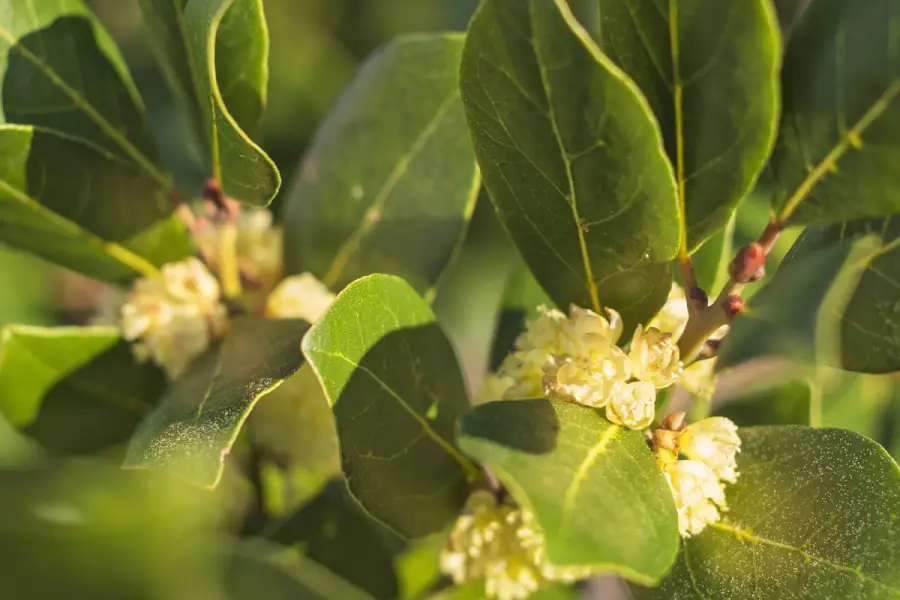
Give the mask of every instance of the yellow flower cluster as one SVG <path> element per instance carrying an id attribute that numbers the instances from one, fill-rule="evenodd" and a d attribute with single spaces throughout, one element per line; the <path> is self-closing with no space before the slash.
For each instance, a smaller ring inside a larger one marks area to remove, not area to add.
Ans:
<path id="1" fill-rule="evenodd" d="M 286 278 L 275 288 L 268 298 L 266 308 L 266 315 L 272 318 L 293 318 L 304 319 L 312 323 L 318 320 L 334 300 L 335 295 L 322 284 L 316 277 L 309 273 L 303 274 Z"/>
<path id="2" fill-rule="evenodd" d="M 680 535 L 687 537 L 700 533 L 706 526 L 719 520 L 721 511 L 727 510 L 723 482 L 735 483 L 737 479 L 736 460 L 741 444 L 736 425 L 725 417 L 711 417 L 672 431 L 663 429 L 654 433 L 654 445 L 657 458 L 673 493 L 679 520 Z"/>
<path id="3" fill-rule="evenodd" d="M 118 310 L 118 318 L 124 339 L 134 342 L 132 349 L 135 356 L 141 362 L 150 360 L 163 368 L 170 378 L 178 377 L 190 363 L 207 349 L 212 341 L 222 335 L 227 325 L 226 307 L 220 302 L 220 285 L 203 263 L 193 257 L 183 261 L 165 265 L 158 274 L 138 280 Z"/>
<path id="4" fill-rule="evenodd" d="M 605 408 L 609 421 L 634 429 L 644 429 L 650 425 L 654 417 L 656 391 L 677 382 L 682 370 L 678 349 L 670 335 L 654 327 L 638 327 L 633 336 L 627 352 L 616 346 L 622 332 L 622 322 L 615 310 L 607 310 L 608 319 L 586 309 L 572 306 L 568 316 L 559 311 L 541 307 L 539 317 L 528 323 L 526 331 L 516 340 L 515 349 L 503 362 L 497 374 L 490 377 L 479 400 L 518 399 L 548 396 L 598 408 Z"/>

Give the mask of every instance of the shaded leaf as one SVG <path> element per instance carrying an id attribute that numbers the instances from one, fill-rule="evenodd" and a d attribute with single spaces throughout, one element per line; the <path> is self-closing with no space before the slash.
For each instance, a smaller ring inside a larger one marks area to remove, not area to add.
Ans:
<path id="1" fill-rule="evenodd" d="M 884 440 L 886 412 L 890 410 L 891 397 L 897 384 L 889 376 L 871 375 L 840 372 L 835 374 L 839 377 L 838 383 L 826 391 L 822 398 L 822 425 L 826 427 L 840 427 L 880 441 Z"/>
<path id="2" fill-rule="evenodd" d="M 613 572 L 634 581 L 651 584 L 659 580 L 670 567 L 678 549 L 677 519 L 669 488 L 640 431 L 625 429 L 610 423 L 596 410 L 577 405 L 540 399 L 491 402 L 478 406 L 464 417 L 460 425 L 459 445 L 465 452 L 486 464 L 500 479 L 521 506 L 533 514 L 544 535 L 548 562 L 554 566 L 590 568 L 597 572 Z"/>
<path id="3" fill-rule="evenodd" d="M 818 424 L 821 420 L 820 391 L 809 379 L 796 379 L 760 391 L 756 391 L 731 400 L 725 405 L 715 408 L 714 414 L 727 417 L 741 427 L 764 425 L 803 425 Z"/>
<path id="4" fill-rule="evenodd" d="M 145 123 L 140 98 L 116 46 L 99 22 L 80 0 L 15 0 L 7 4 L 0 21 L 0 83 L 2 87 L 2 115 L 9 122 L 49 128 L 96 145 L 137 166 L 159 185 L 167 189 L 170 183 L 167 175 L 160 171 Z"/>
<path id="5" fill-rule="evenodd" d="M 843 246 L 830 246 L 794 259 L 788 255 L 770 282 L 752 297 L 734 322 L 720 349 L 716 369 L 721 370 L 761 356 L 780 356 L 808 364 L 834 364 L 838 359 L 840 336 L 839 319 L 860 279 L 864 268 L 877 252 L 878 241 L 870 236 Z"/>
<path id="6" fill-rule="evenodd" d="M 539 315 L 538 307 L 543 306 L 554 308 L 554 304 L 537 282 L 534 277 L 525 265 L 520 263 L 512 275 L 506 289 L 505 296 L 501 309 L 497 328 L 491 353 L 490 364 L 491 371 L 498 369 L 503 360 L 514 348 L 515 341 L 519 335 L 525 331 L 527 321 Z"/>
<path id="7" fill-rule="evenodd" d="M 398 596 L 399 586 L 394 567 L 393 559 L 398 542 L 391 532 L 369 517 L 347 491 L 345 483 L 342 478 L 331 480 L 316 498 L 282 521 L 266 537 L 284 545 L 295 546 L 308 558 L 322 565 L 338 576 L 378 599 L 390 600 Z"/>
<path id="8" fill-rule="evenodd" d="M 80 461 L 56 463 L 51 467 L 0 471 L 0 486 L 5 491 L 0 497 L 0 576 L 7 597 L 35 600 L 69 599 L 74 600 L 185 600 L 214 597 L 212 561 L 206 551 L 206 532 L 216 525 L 219 509 L 209 494 L 204 495 L 166 478 Z"/>
<path id="9" fill-rule="evenodd" d="M 299 342 L 309 326 L 305 321 L 247 318 L 231 322 L 229 335 L 219 345 L 211 349 L 190 366 L 187 372 L 170 385 L 154 410 L 143 421 L 132 438 L 123 467 L 166 471 L 197 485 L 211 488 L 218 484 L 222 476 L 225 460 L 250 412 L 258 400 L 279 386 L 304 363 Z"/>
<path id="10" fill-rule="evenodd" d="M 462 98 L 484 181 L 500 217 L 534 275 L 559 306 L 568 307 L 570 303 L 599 310 L 602 303 L 622 312 L 626 329 L 652 317 L 664 303 L 671 285 L 670 263 L 679 247 L 680 229 L 672 170 L 663 151 L 660 134 L 649 107 L 635 85 L 605 56 L 573 18 L 563 0 L 485 0 L 472 21 L 464 50 L 461 77 Z"/>
<path id="11" fill-rule="evenodd" d="M 849 600 L 895 599 L 900 593 L 900 529 L 896 520 L 900 510 L 900 468 L 877 443 L 844 430 L 785 426 L 741 429 L 742 451 L 738 456 L 739 482 L 726 488 L 729 509 L 721 522 L 710 526 L 699 535 L 686 540 L 673 571 L 656 590 L 643 590 L 639 597 L 679 600 L 718 598 L 784 599 L 789 598 L 837 598 Z"/>
<path id="12" fill-rule="evenodd" d="M 333 289 L 340 289 L 358 277 L 377 272 L 399 275 L 424 294 L 435 282 L 453 254 L 474 208 L 480 181 L 459 98 L 458 71 L 463 39 L 459 34 L 429 34 L 401 38 L 385 46 L 366 63 L 321 126 L 306 157 L 297 180 L 285 201 L 286 267 L 289 273 L 312 272 Z"/>
<path id="13" fill-rule="evenodd" d="M 0 410 L 13 426 L 55 455 L 92 453 L 126 442 L 144 414 L 152 409 L 165 385 L 162 373 L 153 366 L 135 364 L 128 344 L 121 340 L 117 329 L 108 327 L 73 327 L 45 328 L 13 326 L 0 331 Z"/>
<path id="14" fill-rule="evenodd" d="M 454 434 L 457 418 L 469 407 L 465 386 L 454 352 L 429 307 L 406 282 L 394 276 L 374 275 L 357 280 L 340 293 L 326 314 L 312 327 L 303 342 L 303 351 L 319 378 L 334 411 L 341 450 L 342 465 L 350 491 L 373 516 L 404 536 L 419 537 L 441 530 L 456 518 L 467 496 L 467 481 L 479 478 L 479 469 L 454 446 Z"/>
<path id="15" fill-rule="evenodd" d="M 603 30 L 602 49 L 640 86 L 660 124 L 668 156 L 673 165 L 686 229 L 686 250 L 694 251 L 702 242 L 727 224 L 740 200 L 749 192 L 768 157 L 775 137 L 779 99 L 780 36 L 771 0 L 744 0 L 736 3 L 717 0 L 599 0 Z"/>
<path id="16" fill-rule="evenodd" d="M 273 199 L 281 184 L 280 175 L 273 161 L 250 137 L 260 118 L 266 97 L 268 45 L 268 34 L 261 0 L 188 0 L 187 5 L 182 4 L 184 25 L 183 33 L 195 95 L 209 153 L 209 159 L 213 177 L 221 182 L 225 194 L 248 204 L 266 205 Z M 164 43 L 170 73 L 181 57 L 181 44 L 170 37 Z M 160 20 L 171 28 L 171 10 L 156 13 L 154 29 L 158 33 Z M 180 13 L 181 8 L 177 6 L 173 10 Z M 185 83 L 176 75 L 183 88 Z M 167 36 L 176 35 L 167 30 Z"/>
<path id="17" fill-rule="evenodd" d="M 251 540 L 240 543 L 224 552 L 228 559 L 225 574 L 224 588 L 228 600 L 255 600 L 261 597 L 270 600 L 372 600 L 372 597 L 312 561 L 289 555 L 280 555 L 278 547 L 259 540 Z"/>
<path id="18" fill-rule="evenodd" d="M 896 24 L 900 16 L 900 4 L 891 0 L 873 0 L 862 3 L 852 0 L 817 0 L 810 5 L 792 34 L 787 50 L 782 74 L 783 110 L 780 133 L 771 161 L 774 182 L 772 202 L 780 220 L 794 224 L 823 225 L 852 219 L 881 216 L 900 211 L 900 172 L 895 168 L 897 143 L 900 138 L 900 45 L 896 44 Z"/>
<path id="19" fill-rule="evenodd" d="M 47 130 L 15 125 L 0 125 L 0 210 L 4 214 L 0 226 L 0 240 L 92 277 L 117 282 L 156 272 L 155 266 L 181 259 L 193 253 L 192 245 L 183 225 L 171 212 L 171 204 L 156 183 L 133 165 L 97 147 Z"/>
<path id="20" fill-rule="evenodd" d="M 812 228 L 805 230 L 795 245 L 790 260 L 798 260 L 821 248 L 837 244 L 846 246 L 863 236 L 877 236 L 881 246 L 877 256 L 867 263 L 852 298 L 842 313 L 841 329 L 840 367 L 852 371 L 882 373 L 900 370 L 900 218 L 889 217 L 885 219 L 853 221 L 824 228 Z"/>

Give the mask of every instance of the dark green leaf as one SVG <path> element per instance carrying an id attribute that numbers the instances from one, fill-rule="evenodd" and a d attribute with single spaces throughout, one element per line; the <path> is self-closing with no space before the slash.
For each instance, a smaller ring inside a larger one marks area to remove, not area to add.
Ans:
<path id="1" fill-rule="evenodd" d="M 159 170 L 144 120 L 141 101 L 116 46 L 101 25 L 80 0 L 8 0 L 0 19 L 0 84 L 2 88 L 2 109 L 0 115 L 5 121 L 52 129 L 96 145 L 137 166 L 159 185 L 167 189 L 170 185 L 168 176 Z"/>
<path id="2" fill-rule="evenodd" d="M 843 428 L 880 441 L 884 440 L 886 412 L 890 410 L 891 397 L 897 384 L 890 376 L 868 375 L 844 372 L 830 374 L 839 381 L 822 395 L 822 426 Z"/>
<path id="3" fill-rule="evenodd" d="M 497 369 L 505 358 L 514 348 L 515 341 L 520 334 L 525 331 L 527 320 L 538 315 L 538 307 L 542 305 L 553 309 L 554 304 L 537 282 L 522 261 L 516 260 L 520 263 L 511 277 L 507 287 L 496 330 L 490 360 L 490 367 L 492 371 Z"/>
<path id="4" fill-rule="evenodd" d="M 341 479 L 332 480 L 317 497 L 298 511 L 284 519 L 267 537 L 283 545 L 296 546 L 308 558 L 326 567 L 333 573 L 380 600 L 389 600 L 398 597 L 399 587 L 393 563 L 394 554 L 397 544 L 392 533 L 367 515 L 347 491 L 345 482 Z"/>
<path id="5" fill-rule="evenodd" d="M 222 475 L 225 459 L 255 403 L 293 374 L 304 363 L 299 342 L 308 328 L 307 322 L 296 320 L 273 320 L 248 318 L 231 322 L 230 331 L 225 340 L 198 359 L 179 380 L 173 382 L 160 400 L 157 408 L 145 418 L 133 437 L 124 463 L 124 467 L 166 471 L 195 484 L 210 488 L 217 485 Z"/>
<path id="6" fill-rule="evenodd" d="M 169 201 L 154 181 L 133 165 L 97 147 L 57 133 L 25 126 L 0 125 L 0 210 L 3 216 L 0 226 L 0 240 L 95 278 L 119 282 L 156 272 L 155 266 L 178 260 L 192 253 L 191 243 L 182 224 L 172 215 Z"/>
<path id="7" fill-rule="evenodd" d="M 44 328 L 13 326 L 0 331 L 0 410 L 11 424 L 55 455 L 92 453 L 126 442 L 144 414 L 150 411 L 164 388 L 165 382 L 161 372 L 152 366 L 135 364 L 128 343 L 121 341 L 117 329 L 108 327 Z"/>
<path id="8" fill-rule="evenodd" d="M 216 597 L 204 533 L 214 526 L 219 512 L 211 497 L 166 478 L 78 461 L 37 469 L 0 471 L 0 578 L 3 582 L 4 597 L 19 600 L 191 600 Z"/>
<path id="9" fill-rule="evenodd" d="M 227 600 L 321 600 L 372 600 L 372 597 L 312 561 L 289 555 L 278 555 L 278 547 L 266 543 L 261 540 L 251 540 L 226 551 L 227 562 L 224 585 Z"/>
<path id="10" fill-rule="evenodd" d="M 877 255 L 868 263 L 851 300 L 842 314 L 841 327 L 841 367 L 852 371 L 880 373 L 900 370 L 900 218 L 889 218 L 878 220 L 854 221 L 824 228 L 807 229 L 798 240 L 790 258 L 796 260 L 818 249 L 836 244 L 848 245 L 861 236 L 874 235 L 881 240 L 881 248 Z"/>
<path id="11" fill-rule="evenodd" d="M 465 386 L 454 352 L 429 307 L 406 282 L 394 276 L 372 275 L 352 283 L 337 298 L 327 313 L 312 327 L 303 342 L 303 351 L 318 376 L 335 413 L 344 471 L 351 492 L 372 515 L 406 537 L 420 537 L 440 530 L 456 518 L 467 496 L 467 481 L 480 477 L 479 470 L 453 444 L 456 419 L 469 407 Z"/>
<path id="12" fill-rule="evenodd" d="M 597 411 L 583 406 L 540 399 L 491 402 L 477 407 L 465 416 L 460 425 L 459 447 L 494 471 L 519 504 L 533 514 L 545 537 L 548 562 L 556 566 L 590 568 L 598 572 L 612 572 L 641 583 L 651 584 L 659 580 L 670 567 L 678 549 L 677 517 L 668 486 L 640 431 L 625 429 L 612 424 Z"/>
<path id="13" fill-rule="evenodd" d="M 853 219 L 882 216 L 900 211 L 900 170 L 895 168 L 897 153 L 895 149 L 900 137 L 900 46 L 896 42 L 896 24 L 900 18 L 900 4 L 893 0 L 815 0 L 806 12 L 790 39 L 783 68 L 783 112 L 780 134 L 771 162 L 774 179 L 773 205 L 780 221 L 796 224 L 822 225 Z"/>
<path id="14" fill-rule="evenodd" d="M 842 246 L 833 245 L 794 259 L 788 255 L 768 284 L 752 297 L 733 325 L 721 348 L 716 368 L 720 370 L 762 356 L 780 356 L 808 364 L 834 364 L 838 359 L 840 336 L 839 319 L 860 280 L 864 268 L 878 252 L 877 238 L 867 237 Z"/>
<path id="15" fill-rule="evenodd" d="M 182 60 L 185 53 L 194 84 L 189 88 L 195 95 L 207 144 L 213 177 L 221 182 L 226 194 L 249 204 L 266 205 L 273 199 L 281 184 L 280 174 L 271 158 L 249 137 L 260 118 L 266 97 L 268 45 L 268 34 L 261 0 L 188 0 L 186 5 L 180 0 L 173 0 L 182 4 L 160 10 L 155 0 L 152 7 L 144 1 L 144 9 L 155 9 L 155 18 L 151 22 L 165 62 L 169 63 L 170 78 L 183 88 L 187 86 Z M 181 27 L 174 31 L 173 12 L 175 20 Z"/>
<path id="16" fill-rule="evenodd" d="M 770 0 L 743 0 L 736 2 L 717 0 L 600 0 L 603 37 L 602 49 L 640 86 L 659 121 L 668 155 L 674 167 L 685 224 L 687 249 L 693 251 L 706 239 L 727 224 L 740 200 L 749 192 L 769 155 L 776 132 L 779 88 L 780 44 L 778 25 Z"/>
<path id="17" fill-rule="evenodd" d="M 483 177 L 499 215 L 536 278 L 561 308 L 573 303 L 600 311 L 601 302 L 621 312 L 628 328 L 653 316 L 664 303 L 671 285 L 670 263 L 679 248 L 680 230 L 674 180 L 654 118 L 638 89 L 598 48 L 572 16 L 563 0 L 485 0 L 472 21 L 464 50 L 461 77 L 462 97 Z"/>
<path id="18" fill-rule="evenodd" d="M 809 6 L 812 0 L 774 0 L 774 6 L 778 17 L 779 23 L 786 37 L 800 19 L 803 13 Z"/>
<path id="19" fill-rule="evenodd" d="M 743 394 L 739 398 L 731 399 L 724 405 L 714 410 L 715 414 L 727 417 L 741 427 L 761 425 L 810 425 L 815 411 L 816 425 L 821 420 L 820 391 L 811 380 L 797 379 L 759 391 Z"/>
<path id="20" fill-rule="evenodd" d="M 721 522 L 710 526 L 698 536 L 686 540 L 675 568 L 658 589 L 644 592 L 643 597 L 671 600 L 742 598 L 781 600 L 788 598 L 858 600 L 896 599 L 900 594 L 900 532 L 900 468 L 877 443 L 843 430 L 785 426 L 741 429 L 742 451 L 738 458 L 738 484 L 726 488 L 729 509 Z"/>
<path id="21" fill-rule="evenodd" d="M 358 277 L 377 272 L 400 275 L 422 294 L 433 285 L 453 254 L 475 205 L 480 182 L 459 98 L 458 71 L 463 38 L 456 34 L 431 34 L 402 38 L 386 46 L 365 64 L 335 109 L 322 124 L 302 166 L 299 177 L 286 200 L 286 260 L 288 273 L 311 271 L 333 289 L 340 289 Z"/>

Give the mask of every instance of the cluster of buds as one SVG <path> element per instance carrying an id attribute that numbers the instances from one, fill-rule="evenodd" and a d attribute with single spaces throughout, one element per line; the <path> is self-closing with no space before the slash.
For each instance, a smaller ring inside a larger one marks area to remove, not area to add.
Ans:
<path id="1" fill-rule="evenodd" d="M 219 283 L 202 262 L 193 257 L 183 261 L 165 265 L 159 273 L 138 280 L 119 308 L 116 316 L 124 338 L 132 343 L 133 354 L 140 362 L 151 361 L 163 368 L 170 378 L 179 377 L 190 363 L 207 349 L 211 342 L 224 334 L 227 324 L 227 311 L 222 303 Z"/>
<path id="2" fill-rule="evenodd" d="M 645 429 L 652 423 L 655 411 L 656 391 L 676 383 L 683 372 L 678 350 L 671 334 L 654 327 L 638 326 L 626 351 L 617 345 L 622 333 L 622 320 L 614 310 L 607 309 L 607 319 L 592 311 L 572 305 L 568 316 L 559 311 L 541 307 L 539 316 L 528 323 L 526 331 L 516 340 L 515 349 L 504 361 L 497 373 L 489 378 L 480 400 L 517 399 L 547 396 L 606 410 L 607 419 L 617 424 L 634 429 Z"/>
<path id="3" fill-rule="evenodd" d="M 679 521 L 679 531 L 683 537 L 699 534 L 706 526 L 719 520 L 721 511 L 727 510 L 724 483 L 735 483 L 737 479 L 736 460 L 741 444 L 736 425 L 725 417 L 711 417 L 685 426 L 683 413 L 676 413 L 665 418 L 661 428 L 653 433 L 653 450 L 673 493 Z"/>

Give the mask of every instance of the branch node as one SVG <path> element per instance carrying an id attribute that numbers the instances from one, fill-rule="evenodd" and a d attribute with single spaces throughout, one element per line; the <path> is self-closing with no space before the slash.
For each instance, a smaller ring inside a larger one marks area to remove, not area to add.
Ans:
<path id="1" fill-rule="evenodd" d="M 729 318 L 732 318 L 742 311 L 744 307 L 744 302 L 743 298 L 737 295 L 732 295 L 727 297 L 723 305 L 723 308 Z"/>

